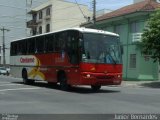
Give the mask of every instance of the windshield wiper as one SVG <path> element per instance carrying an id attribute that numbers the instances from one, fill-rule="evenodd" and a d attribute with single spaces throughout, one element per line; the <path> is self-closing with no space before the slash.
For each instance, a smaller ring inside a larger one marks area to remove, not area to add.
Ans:
<path id="1" fill-rule="evenodd" d="M 110 53 L 107 54 L 110 56 L 110 58 L 109 59 L 110 59 L 110 61 L 113 61 L 114 64 L 117 64 L 113 57 Z M 112 58 L 110 59 L 110 58 Z M 111 59 L 113 59 L 111 60 Z"/>

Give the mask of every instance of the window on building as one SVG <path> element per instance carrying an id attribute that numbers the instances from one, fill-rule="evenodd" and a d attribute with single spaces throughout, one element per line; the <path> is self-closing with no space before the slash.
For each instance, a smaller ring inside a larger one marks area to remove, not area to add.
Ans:
<path id="1" fill-rule="evenodd" d="M 46 32 L 50 32 L 50 24 L 47 24 L 46 27 Z"/>
<path id="2" fill-rule="evenodd" d="M 136 54 L 130 54 L 130 68 L 136 68 Z"/>
<path id="3" fill-rule="evenodd" d="M 117 25 L 116 27 L 115 25 L 114 31 L 115 33 L 120 34 L 120 33 L 122 29 L 121 25 Z"/>
<path id="4" fill-rule="evenodd" d="M 35 20 L 37 19 L 37 14 L 35 12 L 32 16 L 32 19 Z"/>
<path id="5" fill-rule="evenodd" d="M 39 19 L 42 19 L 43 15 L 42 11 L 40 11 L 39 14 Z"/>
<path id="6" fill-rule="evenodd" d="M 42 34 L 42 26 L 40 26 L 39 29 L 39 34 Z"/>
<path id="7" fill-rule="evenodd" d="M 37 33 L 37 28 L 35 27 L 33 28 L 32 29 L 32 35 L 36 35 Z"/>
<path id="8" fill-rule="evenodd" d="M 47 8 L 46 12 L 46 16 L 50 16 L 50 8 Z"/>
<path id="9" fill-rule="evenodd" d="M 131 33 L 136 33 L 140 32 L 140 23 L 138 22 L 132 22 L 130 25 L 130 29 Z"/>

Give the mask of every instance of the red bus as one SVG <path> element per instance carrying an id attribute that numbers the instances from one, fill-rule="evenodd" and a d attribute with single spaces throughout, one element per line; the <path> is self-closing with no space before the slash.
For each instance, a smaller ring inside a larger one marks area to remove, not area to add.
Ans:
<path id="1" fill-rule="evenodd" d="M 118 35 L 110 32 L 92 29 L 82 28 L 73 28 L 71 29 L 67 29 L 55 32 L 46 33 L 44 34 L 17 40 L 11 42 L 10 60 L 11 68 L 11 73 L 14 77 L 18 77 L 23 78 L 23 82 L 26 84 L 30 84 L 37 80 L 42 80 L 55 84 L 59 83 L 62 90 L 68 90 L 68 86 L 77 85 L 90 85 L 93 90 L 100 90 L 101 86 L 110 85 L 120 85 L 122 80 L 122 57 L 121 53 L 120 40 Z"/>

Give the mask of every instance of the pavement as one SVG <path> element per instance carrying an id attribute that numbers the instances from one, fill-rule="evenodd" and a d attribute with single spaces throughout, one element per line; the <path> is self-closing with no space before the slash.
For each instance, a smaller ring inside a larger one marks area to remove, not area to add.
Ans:
<path id="1" fill-rule="evenodd" d="M 139 87 L 144 88 L 142 87 L 153 88 L 160 88 L 160 80 L 156 81 L 122 81 L 121 87 L 122 86 L 123 87 L 130 87 L 134 88 L 135 87 Z"/>

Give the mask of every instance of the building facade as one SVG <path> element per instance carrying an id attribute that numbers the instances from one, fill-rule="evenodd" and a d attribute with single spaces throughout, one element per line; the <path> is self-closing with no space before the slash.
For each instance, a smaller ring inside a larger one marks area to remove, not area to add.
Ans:
<path id="1" fill-rule="evenodd" d="M 102 16 L 97 18 L 97 21 L 95 25 L 88 23 L 83 24 L 82 26 L 84 26 L 92 28 L 96 28 L 105 30 L 117 33 L 120 35 L 120 39 L 123 46 L 123 79 L 126 80 L 136 80 L 140 81 L 141 80 L 156 80 L 160 79 L 160 72 L 159 74 L 160 69 L 159 64 L 158 62 L 154 63 L 152 59 L 151 60 L 150 55 L 146 55 L 141 52 L 142 49 L 139 43 L 141 42 L 141 36 L 143 32 L 143 31 L 147 24 L 147 20 L 149 19 L 151 13 L 153 13 L 156 9 L 160 7 L 160 4 L 155 0 L 147 0 L 140 2 L 127 6 L 124 7 Z"/>
<path id="2" fill-rule="evenodd" d="M 52 31 L 54 31 L 67 28 L 70 27 L 79 27 L 81 23 L 88 21 L 92 13 L 88 8 L 86 5 L 81 5 L 74 3 L 65 1 L 55 0 L 49 0 L 49 1 L 31 10 L 29 13 L 32 17 L 32 20 L 28 21 L 27 23 L 27 27 L 30 28 L 31 28 L 31 35 L 41 34 L 44 33 Z"/>
<path id="3" fill-rule="evenodd" d="M 26 20 L 29 19 L 26 13 L 30 10 L 30 8 L 34 7 L 43 3 L 49 0 L 0 0 L 0 29 L 4 28 L 9 30 L 10 31 L 5 31 L 5 35 L 4 33 L 5 39 L 5 60 L 7 65 L 9 65 L 10 61 L 10 43 L 11 41 L 19 38 L 23 38 L 29 35 L 29 33 L 27 29 L 26 28 Z M 3 41 L 3 31 L 0 31 L 0 66 L 3 66 L 3 45 L 2 47 Z"/>

